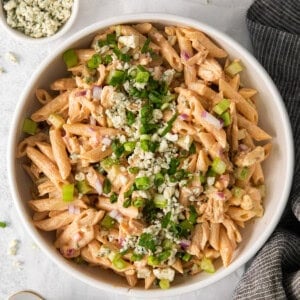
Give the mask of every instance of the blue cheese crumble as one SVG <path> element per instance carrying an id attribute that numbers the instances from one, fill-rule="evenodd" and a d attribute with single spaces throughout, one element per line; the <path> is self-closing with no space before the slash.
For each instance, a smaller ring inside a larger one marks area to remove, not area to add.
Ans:
<path id="1" fill-rule="evenodd" d="M 55 1 L 47 0 L 10 0 L 8 1 L 4 1 L 3 7 L 6 14 L 6 21 L 9 26 L 31 37 L 36 38 L 48 37 L 54 35 L 64 24 L 70 17 L 71 15 L 73 0 L 59 0 Z"/>

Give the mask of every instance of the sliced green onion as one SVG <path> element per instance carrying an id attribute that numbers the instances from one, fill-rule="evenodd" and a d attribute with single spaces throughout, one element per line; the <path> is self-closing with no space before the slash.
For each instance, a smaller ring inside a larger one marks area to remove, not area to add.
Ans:
<path id="1" fill-rule="evenodd" d="M 116 203 L 118 199 L 118 195 L 117 194 L 113 192 L 110 196 L 110 203 Z"/>
<path id="2" fill-rule="evenodd" d="M 81 180 L 76 183 L 76 187 L 77 189 L 80 194 L 86 194 L 92 191 L 91 185 L 90 187 L 88 183 L 86 180 Z"/>
<path id="3" fill-rule="evenodd" d="M 127 123 L 128 125 L 132 125 L 135 121 L 136 118 L 133 112 L 129 111 L 127 111 L 126 114 Z"/>
<path id="4" fill-rule="evenodd" d="M 239 62 L 235 61 L 232 62 L 232 63 L 228 65 L 225 69 L 225 72 L 232 76 L 236 75 L 237 74 L 242 71 L 243 71 L 243 67 Z"/>
<path id="5" fill-rule="evenodd" d="M 146 152 L 149 151 L 149 141 L 147 140 L 141 140 L 140 145 L 141 149 Z"/>
<path id="6" fill-rule="evenodd" d="M 150 178 L 146 177 L 138 177 L 140 178 L 136 178 L 135 181 L 136 188 L 139 190 L 146 190 L 150 188 L 151 186 Z"/>
<path id="7" fill-rule="evenodd" d="M 125 192 L 124 193 L 124 198 L 126 198 L 130 197 L 135 189 L 134 185 L 133 185 Z"/>
<path id="8" fill-rule="evenodd" d="M 179 167 L 180 161 L 180 160 L 176 158 L 171 158 L 170 164 L 169 165 L 168 174 L 170 175 L 174 175 L 176 172 L 178 165 Z"/>
<path id="9" fill-rule="evenodd" d="M 167 239 L 166 238 L 163 242 L 163 248 L 167 250 L 168 249 L 172 249 L 173 247 L 173 242 L 171 240 Z"/>
<path id="10" fill-rule="evenodd" d="M 164 198 L 163 195 L 159 194 L 157 194 L 154 196 L 153 203 L 154 201 L 154 206 L 158 208 L 165 208 L 167 205 L 167 199 Z"/>
<path id="11" fill-rule="evenodd" d="M 124 208 L 128 208 L 131 204 L 131 199 L 129 198 L 127 199 L 123 202 L 123 206 Z"/>
<path id="12" fill-rule="evenodd" d="M 120 270 L 124 269 L 129 264 L 124 260 L 122 259 L 121 255 L 117 254 L 116 254 L 112 261 L 113 266 L 117 269 Z"/>
<path id="13" fill-rule="evenodd" d="M 187 219 L 183 221 L 179 224 L 182 229 L 185 230 L 192 230 L 193 228 L 193 227 L 192 223 L 188 220 Z"/>
<path id="14" fill-rule="evenodd" d="M 149 144 L 149 151 L 154 153 L 157 149 L 159 146 L 159 142 L 155 141 L 154 142 L 150 141 Z"/>
<path id="15" fill-rule="evenodd" d="M 137 167 L 132 167 L 128 168 L 129 173 L 134 174 L 138 174 L 138 173 L 140 169 Z"/>
<path id="16" fill-rule="evenodd" d="M 202 174 L 199 175 L 199 176 L 201 184 L 205 184 L 206 182 L 206 176 Z"/>
<path id="17" fill-rule="evenodd" d="M 142 54 L 149 52 L 149 45 L 151 40 L 149 39 L 151 38 L 147 38 L 141 49 L 141 53 L 144 53 Z"/>
<path id="18" fill-rule="evenodd" d="M 240 168 L 236 169 L 235 173 L 235 177 L 239 180 L 243 180 L 242 181 L 247 179 L 249 174 L 249 169 L 246 167 L 242 167 L 244 168 Z"/>
<path id="19" fill-rule="evenodd" d="M 74 184 L 65 184 L 64 186 L 63 184 L 62 191 L 62 197 L 63 201 L 68 202 L 69 202 L 73 201 L 74 197 Z"/>
<path id="20" fill-rule="evenodd" d="M 164 183 L 164 175 L 162 173 L 158 173 L 156 175 L 155 173 L 154 183 L 156 187 L 157 185 L 157 187 Z"/>
<path id="21" fill-rule="evenodd" d="M 182 258 L 183 261 L 188 262 L 191 258 L 192 257 L 189 253 L 185 253 Z"/>
<path id="22" fill-rule="evenodd" d="M 103 184 L 103 193 L 105 194 L 109 194 L 111 191 L 111 183 L 109 179 L 107 178 L 105 178 Z"/>
<path id="23" fill-rule="evenodd" d="M 211 168 L 209 168 L 206 174 L 206 177 L 215 177 L 216 176 L 216 172 Z"/>
<path id="24" fill-rule="evenodd" d="M 125 148 L 124 150 L 124 145 L 120 144 L 121 143 L 117 140 L 114 140 L 112 144 L 112 149 L 117 158 L 120 158 L 124 152 Z"/>
<path id="25" fill-rule="evenodd" d="M 147 260 L 147 264 L 151 266 L 155 266 L 159 265 L 159 260 L 155 257 L 153 255 L 149 255 L 151 256 L 148 256 Z"/>
<path id="26" fill-rule="evenodd" d="M 57 114 L 53 113 L 54 114 L 50 114 L 47 120 L 57 129 L 63 128 L 62 127 L 65 123 L 65 121 L 63 117 Z"/>
<path id="27" fill-rule="evenodd" d="M 124 71 L 120 70 L 112 70 L 109 74 L 107 79 L 107 83 L 110 85 L 115 86 L 122 84 L 125 82 L 126 75 Z"/>
<path id="28" fill-rule="evenodd" d="M 151 140 L 151 136 L 147 134 L 142 134 L 141 136 L 140 134 L 140 138 L 141 142 L 143 140 Z"/>
<path id="29" fill-rule="evenodd" d="M 101 161 L 100 165 L 103 169 L 107 171 L 108 170 L 114 165 L 116 165 L 120 162 L 116 159 L 111 158 L 113 157 L 108 157 Z"/>
<path id="30" fill-rule="evenodd" d="M 127 142 L 126 142 L 123 144 L 125 151 L 130 153 L 134 151 L 136 144 L 137 143 L 133 141 L 129 141 Z"/>
<path id="31" fill-rule="evenodd" d="M 122 53 L 116 46 L 113 50 L 113 51 L 116 55 L 118 59 L 125 62 L 129 62 L 131 58 L 132 57 L 128 54 Z"/>
<path id="32" fill-rule="evenodd" d="M 76 66 L 78 63 L 78 57 L 74 49 L 69 49 L 63 53 L 63 59 L 68 69 L 69 68 Z"/>
<path id="33" fill-rule="evenodd" d="M 235 186 L 234 188 L 233 186 L 232 192 L 234 197 L 239 198 L 241 198 L 245 193 L 245 192 L 242 188 Z"/>
<path id="34" fill-rule="evenodd" d="M 167 228 L 167 227 L 170 222 L 171 216 L 171 212 L 168 212 L 163 218 L 161 222 L 162 228 Z"/>
<path id="35" fill-rule="evenodd" d="M 169 250 L 165 250 L 167 251 L 164 251 L 158 254 L 157 257 L 157 258 L 160 263 L 166 260 L 170 257 L 171 253 L 171 251 Z"/>
<path id="36" fill-rule="evenodd" d="M 161 107 L 159 108 L 163 111 L 169 107 L 171 105 L 168 103 L 163 103 Z"/>
<path id="37" fill-rule="evenodd" d="M 117 42 L 116 33 L 110 33 L 112 34 L 107 34 L 106 40 L 107 44 L 107 45 L 112 46 L 116 46 L 117 44 Z"/>
<path id="38" fill-rule="evenodd" d="M 94 54 L 87 62 L 87 67 L 91 69 L 97 69 L 102 62 L 102 59 L 100 55 L 98 54 Z"/>
<path id="39" fill-rule="evenodd" d="M 6 222 L 0 221 L 0 228 L 6 228 L 7 224 Z"/>
<path id="40" fill-rule="evenodd" d="M 101 222 L 101 226 L 102 226 L 107 229 L 109 229 L 113 227 L 115 225 L 116 221 L 116 220 L 111 217 L 110 216 L 106 214 L 104 218 L 103 218 Z"/>
<path id="41" fill-rule="evenodd" d="M 32 120 L 28 118 L 26 118 L 23 123 L 22 131 L 25 133 L 27 133 L 31 135 L 34 135 L 36 133 L 37 129 L 37 123 Z"/>
<path id="42" fill-rule="evenodd" d="M 134 262 L 135 261 L 139 261 L 143 259 L 144 255 L 143 254 L 133 253 L 131 256 L 130 260 Z"/>
<path id="43" fill-rule="evenodd" d="M 200 268 L 206 272 L 210 273 L 214 273 L 215 271 L 215 269 L 211 259 L 204 257 L 203 257 L 200 264 Z"/>
<path id="44" fill-rule="evenodd" d="M 134 199 L 132 203 L 133 203 L 133 206 L 137 208 L 143 207 L 145 203 L 145 200 L 143 198 L 139 197 L 135 199 Z"/>
<path id="45" fill-rule="evenodd" d="M 178 113 L 176 112 L 167 123 L 167 125 L 162 131 L 160 134 L 161 136 L 165 136 L 172 128 L 173 124 L 175 121 L 178 115 Z"/>
<path id="46" fill-rule="evenodd" d="M 139 69 L 135 78 L 135 81 L 138 83 L 147 83 L 150 77 L 150 73 L 147 71 L 139 71 Z"/>
<path id="47" fill-rule="evenodd" d="M 190 223 L 194 225 L 195 224 L 196 224 L 198 216 L 197 212 L 194 206 L 191 205 L 189 208 L 190 208 L 190 212 L 189 219 L 188 219 Z"/>
<path id="48" fill-rule="evenodd" d="M 113 60 L 111 55 L 105 55 L 103 58 L 103 64 L 106 65 L 110 64 L 112 61 Z"/>
<path id="49" fill-rule="evenodd" d="M 216 157 L 213 161 L 211 167 L 211 169 L 215 172 L 220 175 L 224 173 L 226 170 L 226 166 L 225 162 L 224 162 L 218 157 Z"/>
<path id="50" fill-rule="evenodd" d="M 223 120 L 224 121 L 224 125 L 222 126 L 226 127 L 230 125 L 231 123 L 231 117 L 229 112 L 227 112 L 229 111 L 225 112 L 220 116 Z"/>
<path id="51" fill-rule="evenodd" d="M 161 279 L 159 282 L 159 285 L 161 289 L 169 289 L 170 285 L 170 284 L 169 280 L 165 279 Z"/>
<path id="52" fill-rule="evenodd" d="M 228 99 L 224 99 L 222 100 L 217 104 L 213 107 L 213 111 L 219 115 L 221 115 L 228 109 L 230 105 L 230 101 Z"/>

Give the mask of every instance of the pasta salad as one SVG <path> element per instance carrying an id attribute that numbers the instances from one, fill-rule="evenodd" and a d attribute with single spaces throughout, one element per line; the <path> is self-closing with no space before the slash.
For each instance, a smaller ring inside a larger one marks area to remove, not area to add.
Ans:
<path id="1" fill-rule="evenodd" d="M 220 259 L 225 267 L 229 265 L 242 238 L 240 231 L 250 219 L 263 216 L 263 199 L 265 194 L 264 177 L 261 164 L 268 156 L 271 150 L 270 135 L 258 126 L 258 114 L 254 97 L 257 91 L 242 84 L 240 77 L 244 65 L 237 59 L 230 60 L 227 53 L 203 33 L 195 29 L 171 26 L 157 27 L 149 22 L 131 25 L 115 25 L 96 35 L 88 49 L 68 49 L 61 55 L 71 76 L 55 80 L 50 86 L 50 91 L 36 89 L 36 97 L 42 106 L 23 122 L 23 131 L 29 135 L 18 145 L 17 158 L 23 158 L 25 169 L 34 183 L 32 198 L 28 202 L 33 211 L 33 223 L 39 230 L 56 232 L 54 245 L 64 257 L 80 264 L 85 263 L 110 269 L 124 277 L 132 287 L 142 280 L 146 289 L 156 285 L 166 290 L 176 276 L 206 272 L 215 273 L 214 261 Z"/>

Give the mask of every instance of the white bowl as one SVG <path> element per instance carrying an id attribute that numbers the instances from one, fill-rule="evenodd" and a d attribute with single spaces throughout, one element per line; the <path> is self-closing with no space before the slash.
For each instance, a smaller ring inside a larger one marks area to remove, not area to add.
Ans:
<path id="1" fill-rule="evenodd" d="M 59 29 L 56 33 L 51 36 L 47 37 L 39 38 L 34 38 L 27 35 L 11 27 L 7 24 L 6 19 L 5 13 L 3 7 L 3 1 L 1 0 L 0 3 L 0 25 L 5 29 L 7 33 L 17 40 L 24 42 L 33 43 L 43 43 L 52 41 L 59 38 L 65 34 L 72 26 L 77 16 L 79 9 L 79 0 L 74 0 L 71 14 L 69 18 Z"/>
<path id="2" fill-rule="evenodd" d="M 32 77 L 19 101 L 12 124 L 8 152 L 8 165 L 10 186 L 16 207 L 25 227 L 35 241 L 46 254 L 59 266 L 70 274 L 90 285 L 105 290 L 130 296 L 139 296 L 145 298 L 152 298 L 177 295 L 204 287 L 217 281 L 234 271 L 249 260 L 260 248 L 264 244 L 275 228 L 281 216 L 287 202 L 293 175 L 293 142 L 289 120 L 284 104 L 274 84 L 266 72 L 254 57 L 228 36 L 206 25 L 194 20 L 166 14 L 141 14 L 117 17 L 94 24 L 79 32 L 66 41 L 45 60 Z M 147 292 L 141 287 L 129 289 L 125 281 L 111 272 L 97 268 L 92 268 L 79 266 L 63 258 L 53 245 L 53 235 L 37 230 L 30 221 L 32 213 L 26 203 L 30 196 L 29 187 L 31 182 L 23 170 L 19 161 L 15 159 L 16 148 L 23 135 L 21 129 L 23 119 L 34 111 L 38 107 L 34 102 L 34 90 L 39 87 L 47 87 L 50 82 L 66 73 L 61 57 L 64 50 L 72 47 L 87 46 L 96 32 L 114 24 L 144 22 L 144 21 L 172 25 L 190 26 L 203 31 L 216 41 L 229 53 L 232 58 L 240 58 L 246 68 L 242 79 L 246 86 L 256 88 L 259 92 L 257 99 L 261 127 L 273 136 L 273 147 L 272 154 L 264 164 L 267 192 L 267 196 L 264 203 L 265 213 L 263 217 L 252 222 L 242 232 L 243 240 L 235 253 L 232 263 L 226 268 L 220 266 L 214 274 L 201 273 L 197 275 L 177 279 L 169 290 L 153 289 Z"/>

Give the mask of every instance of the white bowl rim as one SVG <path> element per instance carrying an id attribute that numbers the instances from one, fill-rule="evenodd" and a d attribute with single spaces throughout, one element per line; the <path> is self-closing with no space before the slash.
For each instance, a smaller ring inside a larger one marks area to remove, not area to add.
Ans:
<path id="1" fill-rule="evenodd" d="M 82 273 L 66 263 L 62 262 L 61 258 L 52 255 L 48 249 L 48 245 L 40 235 L 36 234 L 34 226 L 26 221 L 21 202 L 18 198 L 18 194 L 14 188 L 17 184 L 15 177 L 15 159 L 14 155 L 16 146 L 17 127 L 12 125 L 10 130 L 7 156 L 8 160 L 8 179 L 15 206 L 24 226 L 38 246 L 44 251 L 48 257 L 69 274 L 91 286 L 110 292 L 123 295 L 147 298 L 162 297 L 168 297 L 190 292 L 197 290 L 216 282 L 230 274 L 236 270 L 254 256 L 271 235 L 279 221 L 282 214 L 287 203 L 292 183 L 294 163 L 294 148 L 292 132 L 288 114 L 283 101 L 279 93 L 277 88 L 266 71 L 252 55 L 232 38 L 210 26 L 193 19 L 170 14 L 158 13 L 141 13 L 139 14 L 130 14 L 114 17 L 100 21 L 89 26 L 70 37 L 43 61 L 36 71 L 33 74 L 21 96 L 12 120 L 12 124 L 16 124 L 22 116 L 22 108 L 31 90 L 32 85 L 44 71 L 45 67 L 60 53 L 70 45 L 97 30 L 116 24 L 140 22 L 145 21 L 163 23 L 171 22 L 185 24 L 191 27 L 200 28 L 209 35 L 212 34 L 216 40 L 225 40 L 230 44 L 249 61 L 266 81 L 273 93 L 273 100 L 277 102 L 282 112 L 285 121 L 282 125 L 286 136 L 289 143 L 286 146 L 286 160 L 288 178 L 283 189 L 282 197 L 272 220 L 267 226 L 265 231 L 245 254 L 231 263 L 228 267 L 208 278 L 202 280 L 196 283 L 190 284 L 180 287 L 175 286 L 167 290 L 154 289 L 146 291 L 123 287 L 118 287 L 100 281 Z"/>
<path id="2" fill-rule="evenodd" d="M 35 38 L 28 36 L 20 31 L 9 26 L 6 21 L 5 16 L 5 14 L 2 1 L 0 1 L 0 24 L 7 32 L 10 35 L 15 39 L 23 42 L 35 44 L 41 44 L 50 42 L 55 40 L 63 36 L 72 26 L 73 25 L 78 13 L 79 9 L 79 0 L 73 0 L 73 4 L 71 14 L 69 18 L 61 27 L 58 31 L 51 36 L 47 37 L 39 38 Z"/>

